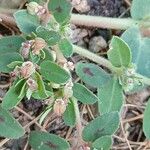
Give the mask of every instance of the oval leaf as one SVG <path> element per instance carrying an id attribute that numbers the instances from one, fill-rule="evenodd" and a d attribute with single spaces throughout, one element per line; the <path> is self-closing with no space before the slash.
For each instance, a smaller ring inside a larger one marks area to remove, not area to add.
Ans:
<path id="1" fill-rule="evenodd" d="M 76 118 L 74 105 L 72 101 L 73 100 L 70 100 L 67 106 L 66 110 L 63 115 L 63 119 L 66 125 L 70 126 L 74 126 L 76 122 Z"/>
<path id="2" fill-rule="evenodd" d="M 71 56 L 73 53 L 73 47 L 71 43 L 71 42 L 66 39 L 62 39 L 59 43 L 59 47 L 61 51 L 65 57 L 71 57 Z"/>
<path id="3" fill-rule="evenodd" d="M 32 131 L 34 132 L 31 132 L 29 139 L 29 143 L 34 150 L 69 150 L 69 146 L 68 142 L 67 142 L 63 139 L 56 135 L 52 134 L 51 134 L 44 132 Z"/>
<path id="4" fill-rule="evenodd" d="M 73 90 L 73 96 L 84 104 L 93 104 L 98 101 L 98 97 L 97 97 L 88 89 L 83 85 L 78 83 L 74 83 Z"/>
<path id="5" fill-rule="evenodd" d="M 10 53 L 15 52 L 19 52 L 20 50 L 20 49 L 22 42 L 26 41 L 21 37 L 19 36 L 6 36 L 8 37 L 4 37 L 0 38 L 0 55 L 4 53 L 8 53 L 12 52 Z"/>
<path id="6" fill-rule="evenodd" d="M 123 91 L 122 87 L 119 83 L 119 81 L 115 78 L 112 79 L 112 80 L 100 88 L 98 90 L 98 96 L 100 100 L 99 106 L 99 110 L 101 114 L 102 114 L 113 111 L 120 111 L 123 104 Z"/>
<path id="7" fill-rule="evenodd" d="M 8 53 L 0 54 L 0 71 L 3 72 L 8 73 L 14 69 L 8 67 L 9 64 L 15 61 L 23 61 L 23 60 L 22 56 L 18 53 L 14 52 L 10 53 Z"/>
<path id="8" fill-rule="evenodd" d="M 98 66 L 94 64 L 88 63 L 81 63 L 81 62 L 77 64 L 76 67 L 76 72 L 77 74 L 84 82 L 93 87 L 99 87 L 103 85 L 103 84 L 108 82 L 110 78 L 110 75 L 106 73 L 103 69 Z"/>
<path id="9" fill-rule="evenodd" d="M 92 142 L 101 137 L 106 135 L 110 135 L 114 134 L 117 129 L 119 125 L 119 116 L 118 112 L 113 112 L 104 114 L 103 115 L 98 117 L 89 123 L 84 129 L 82 135 L 83 135 L 83 139 L 86 141 L 90 141 Z"/>
<path id="10" fill-rule="evenodd" d="M 121 38 L 114 36 L 111 41 L 110 46 L 110 50 L 107 52 L 108 58 L 115 67 L 128 67 L 130 65 L 131 61 L 131 52 L 129 47 Z"/>
<path id="11" fill-rule="evenodd" d="M 143 130 L 145 135 L 147 139 L 150 139 L 150 120 L 149 122 L 150 118 L 150 100 L 149 100 L 146 107 L 144 112 L 143 125 Z"/>
<path id="12" fill-rule="evenodd" d="M 110 150 L 110 148 L 112 144 L 112 140 L 111 136 L 105 136 L 101 137 L 97 139 L 92 143 L 92 147 L 97 149 L 100 150 Z"/>
<path id="13" fill-rule="evenodd" d="M 9 138 L 14 139 L 16 139 L 24 135 L 25 131 L 24 133 L 24 130 L 18 122 L 13 118 L 11 114 L 0 106 L 0 136 Z"/>
<path id="14" fill-rule="evenodd" d="M 149 18 L 150 18 L 150 0 L 142 0 L 144 1 L 140 0 L 134 0 L 132 1 L 131 10 L 131 15 L 133 19 L 138 20 Z"/>
<path id="15" fill-rule="evenodd" d="M 48 6 L 49 10 L 51 11 L 54 16 L 54 17 L 58 23 L 62 24 L 67 21 L 70 17 L 71 10 L 71 6 L 70 2 L 69 2 L 65 0 L 50 0 Z"/>
<path id="16" fill-rule="evenodd" d="M 42 69 L 40 69 L 42 76 L 47 80 L 55 83 L 62 84 L 60 83 L 65 83 L 69 80 L 70 76 L 68 72 L 59 66 L 57 64 L 50 61 L 45 61 L 41 63 L 40 68 Z"/>
<path id="17" fill-rule="evenodd" d="M 143 38 L 141 37 L 139 28 L 137 26 L 133 26 L 135 27 L 132 27 L 127 30 L 123 33 L 122 38 L 127 43 L 131 49 L 132 52 L 133 62 L 136 66 L 137 68 L 137 72 L 141 74 L 142 75 L 149 77 L 150 77 L 150 58 L 149 60 L 150 52 L 150 38 Z"/>
<path id="18" fill-rule="evenodd" d="M 37 32 L 37 36 L 42 38 L 46 41 L 49 46 L 51 46 L 56 45 L 59 41 L 61 37 L 58 32 L 44 28 L 45 27 L 38 27 L 36 31 Z"/>
<path id="19" fill-rule="evenodd" d="M 21 32 L 29 34 L 32 32 L 35 32 L 37 27 L 40 26 L 40 21 L 38 17 L 34 15 L 29 14 L 26 10 L 20 10 L 15 13 L 14 14 L 14 15 L 17 25 L 19 28 Z"/>
<path id="20" fill-rule="evenodd" d="M 17 105 L 23 98 L 25 96 L 26 92 L 25 88 L 26 90 L 25 84 L 26 84 L 24 79 L 18 82 L 16 86 L 14 85 L 8 90 L 2 101 L 2 107 L 6 109 L 10 109 Z"/>

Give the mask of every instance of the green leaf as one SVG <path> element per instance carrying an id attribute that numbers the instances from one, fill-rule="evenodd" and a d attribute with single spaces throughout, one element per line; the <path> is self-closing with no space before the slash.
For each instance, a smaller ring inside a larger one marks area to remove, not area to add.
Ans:
<path id="1" fill-rule="evenodd" d="M 98 97 L 96 96 L 88 89 L 83 85 L 78 83 L 74 83 L 73 90 L 73 96 L 84 104 L 93 104 L 98 101 Z"/>
<path id="2" fill-rule="evenodd" d="M 73 100 L 70 100 L 67 106 L 66 110 L 63 115 L 63 119 L 66 125 L 70 126 L 74 126 L 76 122 L 76 118 L 74 105 L 72 101 Z"/>
<path id="3" fill-rule="evenodd" d="M 15 68 L 17 66 L 21 66 L 23 62 L 21 61 L 14 61 L 7 65 L 9 68 Z"/>
<path id="4" fill-rule="evenodd" d="M 35 73 L 35 78 L 38 85 L 38 88 L 36 92 L 35 92 L 38 96 L 36 97 L 39 97 L 41 99 L 45 99 L 50 95 L 47 95 L 44 83 L 42 79 L 42 78 L 38 72 Z"/>
<path id="5" fill-rule="evenodd" d="M 88 63 L 83 63 L 79 62 L 78 64 L 77 62 L 76 68 L 76 72 L 77 74 L 83 81 L 84 82 L 89 85 L 93 87 L 101 87 L 103 84 L 108 82 L 110 78 L 110 75 L 106 73 L 103 69 L 98 66 L 94 64 Z"/>
<path id="6" fill-rule="evenodd" d="M 8 73 L 14 69 L 8 67 L 9 64 L 15 61 L 23 61 L 23 60 L 22 56 L 18 53 L 14 52 L 9 52 L 11 53 L 6 53 L 0 54 L 0 71 L 3 72 Z"/>
<path id="7" fill-rule="evenodd" d="M 134 0 L 132 1 L 131 10 L 131 15 L 133 19 L 138 20 L 149 18 L 150 18 L 150 0 Z"/>
<path id="8" fill-rule="evenodd" d="M 25 84 L 26 84 L 24 79 L 20 80 L 16 85 L 11 86 L 11 87 L 7 92 L 3 99 L 2 103 L 2 107 L 6 109 L 7 110 L 12 108 L 18 104 L 23 98 L 24 97 L 26 92 L 22 92 L 23 89 L 21 88 L 25 88 L 24 85 Z"/>
<path id="9" fill-rule="evenodd" d="M 4 54 L 2 53 L 19 52 L 20 50 L 21 45 L 25 40 L 20 36 L 6 36 L 8 37 L 4 37 L 0 38 L 0 55 Z"/>
<path id="10" fill-rule="evenodd" d="M 17 139 L 22 136 L 23 136 L 25 132 L 24 131 L 24 130 L 18 122 L 13 118 L 11 114 L 0 106 L 0 136 L 3 137 L 9 138 L 12 139 Z"/>
<path id="11" fill-rule="evenodd" d="M 71 57 L 71 56 L 73 53 L 73 47 L 70 41 L 65 38 L 66 39 L 62 39 L 59 43 L 59 47 L 61 51 L 65 57 Z"/>
<path id="12" fill-rule="evenodd" d="M 61 37 L 58 32 L 54 31 L 55 30 L 50 30 L 40 26 L 40 27 L 37 28 L 36 33 L 37 31 L 37 36 L 42 38 L 46 41 L 49 46 L 51 46 L 56 45 L 59 41 Z"/>
<path id="13" fill-rule="evenodd" d="M 41 63 L 40 68 L 41 68 L 40 70 L 42 75 L 46 80 L 56 83 L 61 84 L 65 83 L 69 80 L 70 76 L 70 74 L 65 70 L 59 66 L 57 64 L 50 61 L 45 61 Z"/>
<path id="14" fill-rule="evenodd" d="M 15 19 L 18 27 L 19 27 L 20 31 L 24 33 L 29 34 L 32 32 L 35 32 L 37 27 L 40 26 L 40 21 L 38 17 L 30 14 L 25 10 L 20 10 L 15 13 L 14 14 Z"/>
<path id="15" fill-rule="evenodd" d="M 122 38 L 127 43 L 131 49 L 132 53 L 132 57 L 133 57 L 132 59 L 134 64 L 135 64 L 137 68 L 137 72 L 141 74 L 142 75 L 149 77 L 150 77 L 150 58 L 149 60 L 150 52 L 150 38 L 143 38 L 141 37 L 139 28 L 137 26 L 133 26 L 135 27 L 132 27 L 127 30 L 123 33 Z"/>
<path id="16" fill-rule="evenodd" d="M 146 107 L 144 112 L 143 125 L 143 130 L 145 135 L 147 139 L 150 139 L 150 98 L 149 100 Z"/>
<path id="17" fill-rule="evenodd" d="M 97 139 L 92 143 L 92 147 L 97 149 L 100 150 L 110 150 L 110 148 L 112 144 L 112 140 L 111 136 L 105 136 L 101 137 Z"/>
<path id="18" fill-rule="evenodd" d="M 46 132 L 32 131 L 34 132 L 31 132 L 29 139 L 29 143 L 34 150 L 69 150 L 70 147 L 68 142 L 67 142 L 63 139 L 56 135 L 52 134 L 50 134 Z"/>
<path id="19" fill-rule="evenodd" d="M 89 123 L 84 129 L 82 135 L 83 135 L 83 139 L 86 141 L 90 141 L 92 142 L 101 137 L 106 135 L 110 135 L 114 134 L 117 129 L 118 129 L 119 123 L 119 116 L 118 112 L 113 112 L 109 113 L 106 113 L 98 117 Z"/>
<path id="20" fill-rule="evenodd" d="M 110 50 L 107 52 L 108 58 L 115 67 L 129 67 L 129 66 L 131 63 L 131 52 L 129 47 L 121 38 L 114 36 L 111 41 L 110 46 Z"/>
<path id="21" fill-rule="evenodd" d="M 106 84 L 100 88 L 98 90 L 98 96 L 100 100 L 99 104 L 99 108 L 100 114 L 103 114 L 109 112 L 116 111 L 120 111 L 123 104 L 124 97 L 123 96 L 123 91 L 122 87 L 119 83 L 119 81 L 115 78 L 111 78 L 113 79 Z"/>
<path id="22" fill-rule="evenodd" d="M 50 1 L 48 5 L 49 10 L 51 11 L 54 16 L 54 17 L 58 23 L 62 24 L 67 21 L 70 17 L 71 10 L 71 6 L 70 2 L 69 2 L 66 0 L 50 0 Z"/>

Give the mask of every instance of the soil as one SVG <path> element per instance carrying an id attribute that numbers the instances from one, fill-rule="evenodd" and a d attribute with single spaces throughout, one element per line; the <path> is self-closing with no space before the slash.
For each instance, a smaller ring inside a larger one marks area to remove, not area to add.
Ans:
<path id="1" fill-rule="evenodd" d="M 77 142 L 76 135 L 76 130 L 65 126 L 61 117 L 56 117 L 54 114 L 50 113 L 47 117 L 43 124 L 43 128 L 38 126 L 36 120 L 34 122 L 33 119 L 36 118 L 43 111 L 46 106 L 43 102 L 32 99 L 30 100 L 24 100 L 17 108 L 12 110 L 12 112 L 15 117 L 23 126 L 27 126 L 26 131 L 27 131 L 26 135 L 21 138 L 17 140 L 9 140 L 2 138 L 0 140 L 0 150 L 29 150 L 31 149 L 27 142 L 28 135 L 31 130 L 39 129 L 42 130 L 44 129 L 51 133 L 59 134 L 60 136 L 65 138 L 69 140 L 73 146 Z M 123 109 L 121 117 L 123 118 L 122 125 L 118 130 L 113 138 L 114 143 L 112 149 L 115 150 L 129 150 L 129 146 L 134 150 L 142 150 L 145 148 L 139 143 L 146 140 L 142 130 L 142 117 L 140 117 L 143 113 L 145 106 L 147 100 L 150 95 L 150 89 L 144 89 L 144 90 L 130 95 L 126 95 L 126 104 Z M 85 27 L 72 25 L 72 29 L 73 33 L 72 38 L 72 42 L 88 49 L 96 54 L 106 56 L 106 54 L 110 40 L 113 35 L 119 35 L 123 32 L 119 31 L 111 30 L 96 28 L 87 28 Z M 71 0 L 72 4 L 74 7 L 73 12 L 75 13 L 92 15 L 96 16 L 117 17 L 128 17 L 130 16 L 128 3 L 124 0 Z M 88 107 L 80 104 L 80 110 L 82 114 L 82 124 L 85 125 L 91 120 L 96 111 L 95 106 Z M 9 88 L 9 76 L 1 73 L 0 76 L 0 97 L 1 99 Z M 0 24 L 0 35 L 4 36 L 9 35 L 16 33 L 16 30 L 14 31 L 3 24 Z M 81 60 L 88 61 L 77 55 L 73 55 L 72 59 L 75 63 Z M 91 87 L 87 87 L 94 91 L 96 90 L 91 88 Z M 128 119 L 133 117 L 133 120 Z M 73 76 L 76 78 L 76 75 Z M 127 142 L 126 137 L 128 140 Z"/>

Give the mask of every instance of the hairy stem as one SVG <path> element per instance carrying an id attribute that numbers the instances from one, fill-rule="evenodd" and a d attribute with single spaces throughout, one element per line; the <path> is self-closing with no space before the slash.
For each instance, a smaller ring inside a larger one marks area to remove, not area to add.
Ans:
<path id="1" fill-rule="evenodd" d="M 137 25 L 138 24 L 143 27 L 150 27 L 150 22 L 147 21 L 143 22 L 131 19 L 132 18 L 116 18 L 106 17 L 96 16 L 82 15 L 72 14 L 71 17 L 71 22 L 74 24 L 87 26 L 92 27 L 104 28 L 115 29 L 120 29 L 124 30 L 134 25 Z"/>
<path id="2" fill-rule="evenodd" d="M 92 61 L 104 67 L 105 67 L 111 71 L 115 73 L 120 74 L 120 70 L 121 72 L 120 68 L 115 67 L 106 59 L 91 52 L 85 49 L 78 46 L 75 46 L 74 44 L 73 49 L 74 47 L 74 52 L 86 58 L 87 58 Z M 139 74 L 136 74 L 137 77 L 139 77 L 141 82 L 147 85 L 150 85 L 150 78 L 148 78 Z"/>
<path id="3" fill-rule="evenodd" d="M 77 144 L 82 144 L 83 143 L 82 136 L 82 125 L 80 115 L 79 109 L 77 101 L 78 100 L 74 97 L 72 97 L 72 99 L 74 106 L 76 118 L 76 127 L 78 134 L 78 139 L 79 143 Z"/>

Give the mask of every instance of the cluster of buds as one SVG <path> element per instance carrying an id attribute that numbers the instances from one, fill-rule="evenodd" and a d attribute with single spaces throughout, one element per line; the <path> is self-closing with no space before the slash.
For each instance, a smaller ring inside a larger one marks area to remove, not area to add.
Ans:
<path id="1" fill-rule="evenodd" d="M 64 64 L 63 68 L 67 71 L 69 72 L 69 70 L 73 71 L 75 67 L 73 63 L 73 62 L 68 61 Z"/>
<path id="2" fill-rule="evenodd" d="M 29 57 L 30 49 L 32 49 L 32 53 L 35 55 L 39 55 L 41 50 L 46 47 L 47 44 L 44 39 L 38 37 L 33 40 L 29 40 L 25 42 L 22 43 L 21 51 L 21 55 L 26 59 Z"/>
<path id="3" fill-rule="evenodd" d="M 70 98 L 71 96 L 72 98 L 73 92 L 72 88 L 73 86 L 72 80 L 68 80 L 70 81 L 68 82 L 67 83 L 64 87 L 64 97 L 66 100 Z"/>
<path id="4" fill-rule="evenodd" d="M 32 92 L 37 90 L 38 86 L 37 82 L 33 79 L 31 78 L 30 77 L 27 81 L 28 88 L 32 91 Z"/>
<path id="5" fill-rule="evenodd" d="M 27 6 L 27 10 L 29 14 L 34 15 L 36 15 L 40 17 L 44 14 L 46 13 L 46 11 L 45 7 L 42 6 L 35 2 L 30 2 L 30 3 L 25 6 Z"/>
<path id="6" fill-rule="evenodd" d="M 54 113 L 58 116 L 63 116 L 61 115 L 65 112 L 66 108 L 66 104 L 64 100 L 62 99 L 56 99 L 54 103 L 53 108 Z"/>

